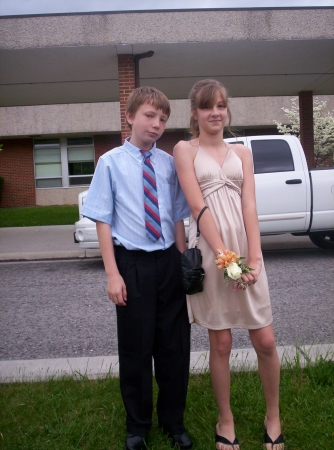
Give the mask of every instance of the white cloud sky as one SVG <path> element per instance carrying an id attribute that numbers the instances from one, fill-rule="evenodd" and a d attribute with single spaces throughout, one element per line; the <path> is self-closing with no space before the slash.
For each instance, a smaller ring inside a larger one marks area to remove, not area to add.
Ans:
<path id="1" fill-rule="evenodd" d="M 124 0 L 0 0 L 0 16 L 11 15 L 42 14 L 84 12 L 113 11 L 148 10 L 179 9 L 214 8 L 245 8 L 268 7 L 319 7 L 323 6 L 330 7 L 334 7 L 334 0 L 311 0 L 307 1 L 297 0 L 259 0 L 255 1 L 247 0 L 235 0 L 232 7 L 231 0 L 167 0 L 169 2 L 156 0 L 129 0 L 125 3 Z"/>

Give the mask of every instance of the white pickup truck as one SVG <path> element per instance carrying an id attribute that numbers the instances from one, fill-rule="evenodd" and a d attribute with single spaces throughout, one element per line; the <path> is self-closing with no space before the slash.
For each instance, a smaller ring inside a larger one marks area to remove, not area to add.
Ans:
<path id="1" fill-rule="evenodd" d="M 239 142 L 243 143 L 251 149 L 253 154 L 257 206 L 261 235 L 273 235 L 289 233 L 296 236 L 308 235 L 314 244 L 325 249 L 334 249 L 334 168 L 308 170 L 304 152 L 299 140 L 295 136 L 283 135 L 274 135 L 272 136 L 257 136 L 226 139 L 230 143 Z M 75 240 L 83 248 L 99 248 L 95 223 L 81 216 L 81 209 L 88 191 L 79 194 L 79 208 L 80 220 L 75 223 Z M 187 219 L 185 223 L 187 234 L 189 222 Z"/>

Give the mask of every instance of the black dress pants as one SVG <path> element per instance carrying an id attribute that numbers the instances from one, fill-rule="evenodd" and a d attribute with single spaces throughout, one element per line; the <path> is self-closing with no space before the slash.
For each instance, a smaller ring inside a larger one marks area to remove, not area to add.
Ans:
<path id="1" fill-rule="evenodd" d="M 176 435 L 184 432 L 183 417 L 185 408 L 189 374 L 190 352 L 190 326 L 187 311 L 186 300 L 181 283 L 181 262 L 180 253 L 173 244 L 169 249 L 151 252 L 137 251 L 129 251 L 122 247 L 115 247 L 116 260 L 118 268 L 127 288 L 127 305 L 123 307 L 117 306 L 117 318 L 120 382 L 121 393 L 126 412 L 127 431 L 132 434 L 145 436 L 151 427 L 153 406 L 152 393 L 152 357 L 154 362 L 155 375 L 159 390 L 157 405 L 158 423 Z"/>

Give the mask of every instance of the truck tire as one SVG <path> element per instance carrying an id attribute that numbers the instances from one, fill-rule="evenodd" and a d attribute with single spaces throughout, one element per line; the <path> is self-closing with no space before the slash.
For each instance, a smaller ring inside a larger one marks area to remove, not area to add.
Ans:
<path id="1" fill-rule="evenodd" d="M 311 233 L 310 232 L 309 237 L 312 242 L 312 243 L 321 248 L 326 249 L 334 250 L 334 231 L 321 231 L 323 232 L 319 232 Z"/>

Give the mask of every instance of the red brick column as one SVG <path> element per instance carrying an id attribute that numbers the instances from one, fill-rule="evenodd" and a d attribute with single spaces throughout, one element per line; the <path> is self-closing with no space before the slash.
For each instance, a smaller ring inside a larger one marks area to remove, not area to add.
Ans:
<path id="1" fill-rule="evenodd" d="M 15 207 L 36 206 L 34 170 L 33 149 L 33 139 L 21 139 L 10 139 L 0 141 L 3 145 L 0 155 L 0 176 L 4 177 L 4 182 L 2 194 L 1 207 Z"/>
<path id="2" fill-rule="evenodd" d="M 119 87 L 120 106 L 121 126 L 121 138 L 123 143 L 126 137 L 130 136 L 130 130 L 126 122 L 125 115 L 126 104 L 128 97 L 130 93 L 135 87 L 135 75 L 134 60 L 134 56 L 126 54 L 124 55 L 118 55 L 118 65 Z"/>
<path id="3" fill-rule="evenodd" d="M 185 140 L 185 137 L 186 133 L 183 129 L 182 131 L 165 131 L 161 137 L 160 137 L 156 143 L 157 147 L 165 151 L 171 155 L 173 155 L 173 149 L 176 144 L 181 140 Z"/>
<path id="4" fill-rule="evenodd" d="M 309 169 L 314 168 L 315 166 L 314 143 L 314 136 L 313 113 L 313 91 L 300 91 L 299 94 L 299 104 L 300 126 L 300 140 L 304 150 L 307 162 Z"/>
<path id="5" fill-rule="evenodd" d="M 116 133 L 118 134 L 98 135 L 94 135 L 94 139 L 95 159 L 95 165 L 96 165 L 98 161 L 100 156 L 101 156 L 108 151 L 112 149 L 121 145 L 121 137 L 120 133 Z"/>

